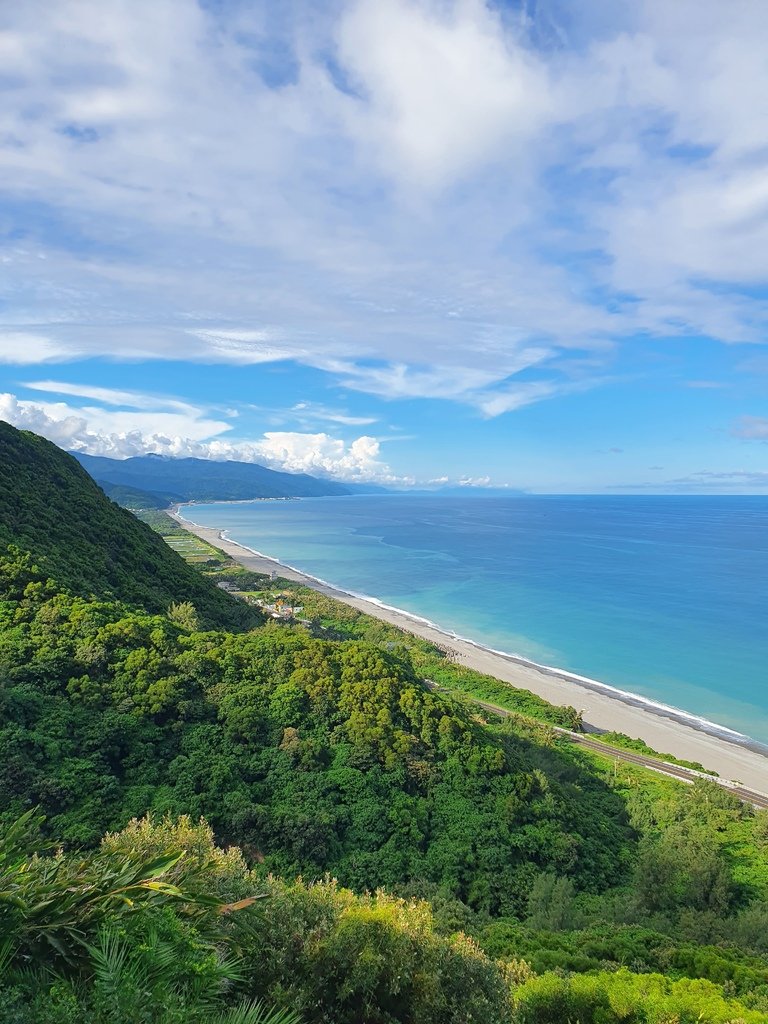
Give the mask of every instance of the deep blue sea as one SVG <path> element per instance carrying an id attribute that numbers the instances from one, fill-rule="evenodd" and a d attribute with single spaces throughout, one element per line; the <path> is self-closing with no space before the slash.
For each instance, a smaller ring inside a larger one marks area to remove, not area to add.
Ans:
<path id="1" fill-rule="evenodd" d="M 232 539 L 351 592 L 372 596 L 484 645 L 577 673 L 676 707 L 768 743 L 768 497 L 592 496 L 451 497 L 390 495 L 186 506 L 181 513 L 198 524 L 224 529 Z"/>

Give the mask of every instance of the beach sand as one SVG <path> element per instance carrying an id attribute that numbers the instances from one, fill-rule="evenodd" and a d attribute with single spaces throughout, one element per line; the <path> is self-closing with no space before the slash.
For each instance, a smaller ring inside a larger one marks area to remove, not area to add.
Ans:
<path id="1" fill-rule="evenodd" d="M 250 570 L 262 573 L 277 572 L 280 576 L 304 585 L 448 650 L 457 663 L 518 687 L 529 690 L 555 705 L 571 705 L 582 712 L 587 731 L 616 731 L 641 738 L 653 748 L 686 760 L 698 762 L 727 780 L 738 782 L 759 793 L 768 795 L 768 757 L 744 738 L 738 743 L 738 734 L 733 734 L 733 739 L 707 732 L 707 726 L 674 709 L 660 707 L 633 695 L 553 669 L 538 666 L 513 656 L 493 651 L 442 631 L 434 626 L 376 602 L 346 593 L 223 537 L 219 531 L 199 526 L 174 512 L 168 514 L 183 527 L 219 549 Z"/>

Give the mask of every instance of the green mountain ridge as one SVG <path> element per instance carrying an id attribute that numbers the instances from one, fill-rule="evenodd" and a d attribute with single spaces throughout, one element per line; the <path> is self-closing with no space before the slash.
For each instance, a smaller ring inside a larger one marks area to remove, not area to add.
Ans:
<path id="1" fill-rule="evenodd" d="M 28 553 L 59 583 L 78 595 L 120 599 L 155 612 L 165 611 L 172 602 L 192 602 L 203 621 L 212 625 L 236 627 L 243 622 L 245 608 L 190 567 L 150 529 L 122 508 L 110 501 L 76 459 L 43 438 L 0 421 L 0 549 L 12 543 Z"/>
<path id="2" fill-rule="evenodd" d="M 187 501 L 245 500 L 260 498 L 338 496 L 350 493 L 350 489 L 337 481 L 320 479 L 307 475 L 276 471 L 257 464 L 232 461 L 218 461 L 194 458 L 178 458 L 155 455 L 136 456 L 124 460 L 72 453 L 82 466 L 100 483 L 104 481 L 113 487 L 127 487 L 167 499 L 167 504 Z"/>

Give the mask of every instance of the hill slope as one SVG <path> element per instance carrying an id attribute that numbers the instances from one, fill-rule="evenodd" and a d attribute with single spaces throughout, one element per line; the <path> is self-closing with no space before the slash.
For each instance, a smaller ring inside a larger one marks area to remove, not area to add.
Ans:
<path id="1" fill-rule="evenodd" d="M 154 455 L 140 456 L 123 460 L 112 459 L 75 453 L 75 457 L 94 479 L 112 486 L 118 485 L 162 497 L 168 504 L 177 501 L 244 500 L 256 498 L 330 496 L 350 493 L 345 486 L 334 481 L 318 479 L 308 475 L 277 472 L 256 464 L 227 461 L 220 462 L 193 458 L 180 459 Z"/>
<path id="2" fill-rule="evenodd" d="M 168 497 L 155 494 L 131 487 L 112 483 L 104 479 L 97 481 L 104 492 L 110 499 L 125 508 L 132 510 L 161 510 L 169 505 Z"/>
<path id="3" fill-rule="evenodd" d="M 299 1008 L 304 1024 L 467 1024 L 559 1024 L 566 1020 L 588 1024 L 755 1024 L 768 1019 L 768 812 L 757 812 L 706 780 L 688 787 L 583 750 L 519 714 L 502 721 L 422 685 L 436 650 L 323 597 L 305 605 L 312 628 L 273 622 L 250 632 L 199 631 L 187 620 L 61 592 L 45 575 L 50 570 L 73 591 L 120 594 L 163 610 L 168 598 L 193 600 L 213 618 L 207 600 L 247 613 L 214 592 L 129 514 L 112 505 L 76 462 L 43 439 L 0 424 L 0 885 L 12 898 L 0 901 L 4 964 L 0 965 L 0 1020 L 26 1024 L 89 1024 L 133 1020 L 148 1024 L 209 1024 L 230 1019 L 257 997 Z M 239 842 L 253 870 L 236 850 L 213 850 L 209 831 L 181 816 L 206 817 L 227 847 Z M 99 852 L 46 856 L 48 844 L 93 847 L 108 832 Z M 1 546 L 10 540 L 34 552 L 41 572 Z M 238 974 L 224 974 L 229 943 L 237 953 Z M 35 806 L 49 818 L 38 837 Z M 247 915 L 236 932 L 229 911 Z M 368 894 L 357 898 L 328 878 Z M 160 987 L 162 964 L 175 972 Z M 280 883 L 273 872 L 305 880 Z M 267 893 L 264 913 L 252 898 Z M 409 898 L 430 897 L 434 910 Z M 130 822 L 150 810 L 156 819 Z"/>
<path id="4" fill-rule="evenodd" d="M 43 438 L 0 421 L 0 550 L 11 543 L 30 553 L 53 578 L 74 593 L 116 598 L 156 611 L 164 611 L 172 601 L 192 601 L 205 623 L 221 626 L 235 626 L 242 623 L 246 609 L 199 574 L 165 544 L 150 528 L 110 501 L 75 459 Z"/>

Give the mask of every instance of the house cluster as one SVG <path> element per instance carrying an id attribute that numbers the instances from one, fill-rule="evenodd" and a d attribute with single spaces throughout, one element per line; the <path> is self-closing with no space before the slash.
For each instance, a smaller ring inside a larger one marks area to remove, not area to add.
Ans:
<path id="1" fill-rule="evenodd" d="M 283 596 L 279 594 L 273 601 L 257 599 L 255 603 L 259 606 L 268 614 L 272 617 L 278 619 L 293 619 L 303 610 L 303 606 L 299 605 L 293 605 Z"/>
<path id="2" fill-rule="evenodd" d="M 296 619 L 300 622 L 310 626 L 309 620 L 297 619 L 304 606 L 292 604 L 288 595 L 280 594 L 264 599 L 242 594 L 236 584 L 229 581 L 219 581 L 216 585 L 222 590 L 239 599 L 244 600 L 259 607 L 272 618 L 286 620 L 292 620 Z"/>

